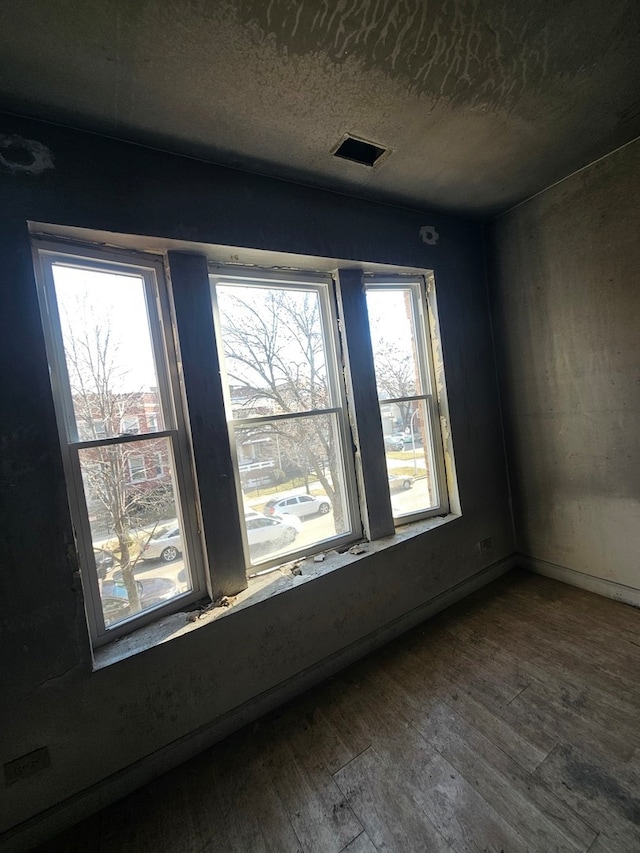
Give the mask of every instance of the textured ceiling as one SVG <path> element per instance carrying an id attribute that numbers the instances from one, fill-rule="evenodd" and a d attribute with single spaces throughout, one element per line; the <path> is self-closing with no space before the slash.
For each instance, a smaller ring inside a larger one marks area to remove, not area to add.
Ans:
<path id="1" fill-rule="evenodd" d="M 523 0 L 203 0 L 21 0 L 0 8 L 0 109 L 57 122 L 235 166 L 371 198 L 481 218 L 493 216 L 640 134 L 640 0 Z M 332 157 L 330 152 L 346 131 L 393 149 L 383 164 L 375 170 Z"/>

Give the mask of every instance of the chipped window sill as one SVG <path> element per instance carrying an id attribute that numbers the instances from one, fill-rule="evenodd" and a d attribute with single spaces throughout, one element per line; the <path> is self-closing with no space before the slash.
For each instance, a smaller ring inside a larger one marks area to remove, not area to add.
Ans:
<path id="1" fill-rule="evenodd" d="M 362 541 L 341 553 L 330 549 L 323 553 L 323 559 L 318 559 L 318 555 L 286 563 L 249 579 L 248 587 L 237 595 L 188 611 L 183 611 L 160 618 L 155 622 L 94 651 L 94 671 L 101 669 L 174 639 L 236 612 L 323 576 L 369 556 L 386 550 L 461 517 L 457 514 L 451 513 L 445 516 L 433 517 L 398 527 L 394 535 L 372 542 Z"/>

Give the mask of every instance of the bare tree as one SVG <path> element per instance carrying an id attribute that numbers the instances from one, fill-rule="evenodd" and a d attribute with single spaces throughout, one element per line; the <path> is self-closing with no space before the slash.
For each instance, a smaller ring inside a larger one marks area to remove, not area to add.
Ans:
<path id="1" fill-rule="evenodd" d="M 127 428 L 144 410 L 144 394 L 141 390 L 125 391 L 128 373 L 119 354 L 119 342 L 113 334 L 108 317 L 98 317 L 86 301 L 78 300 L 71 319 L 68 312 L 62 314 L 65 354 L 78 435 L 80 441 L 109 439 L 127 432 Z M 142 455 L 143 459 L 151 452 L 162 452 L 162 442 L 150 440 L 142 450 L 140 442 L 104 444 L 84 448 L 79 451 L 87 504 L 99 512 L 117 543 L 116 557 L 127 593 L 130 614 L 141 610 L 138 588 L 134 576 L 134 569 L 140 557 L 139 549 L 132 549 L 134 539 L 133 532 L 141 513 L 148 512 L 154 498 L 147 490 L 138 488 L 132 482 L 133 460 Z"/>
<path id="2" fill-rule="evenodd" d="M 265 291 L 257 297 L 220 289 L 219 298 L 223 328 L 223 336 L 229 381 L 242 389 L 242 403 L 238 416 L 269 411 L 277 414 L 313 412 L 331 407 L 319 302 L 315 293 L 272 288 Z M 293 464 L 315 475 L 333 504 L 336 529 L 339 533 L 344 527 L 340 450 L 330 414 L 311 414 L 306 417 L 275 421 L 256 427 L 253 433 L 260 432 L 265 436 L 277 437 L 283 452 Z"/>
<path id="3" fill-rule="evenodd" d="M 375 354 L 376 379 L 381 399 L 389 398 L 394 399 L 412 396 L 416 393 L 416 378 L 415 363 L 410 353 L 400 353 L 396 344 L 381 339 L 377 344 Z M 399 410 L 403 429 L 407 427 L 413 410 L 413 404 L 409 401 L 401 401 L 395 404 Z"/>

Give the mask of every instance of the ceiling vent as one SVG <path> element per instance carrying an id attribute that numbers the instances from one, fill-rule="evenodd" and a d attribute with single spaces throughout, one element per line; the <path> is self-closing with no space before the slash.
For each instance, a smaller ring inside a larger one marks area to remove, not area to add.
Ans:
<path id="1" fill-rule="evenodd" d="M 384 161 L 389 154 L 391 150 L 378 145 L 355 137 L 349 134 L 345 134 L 336 147 L 332 150 L 332 154 L 337 157 L 355 162 L 368 167 L 377 167 Z"/>

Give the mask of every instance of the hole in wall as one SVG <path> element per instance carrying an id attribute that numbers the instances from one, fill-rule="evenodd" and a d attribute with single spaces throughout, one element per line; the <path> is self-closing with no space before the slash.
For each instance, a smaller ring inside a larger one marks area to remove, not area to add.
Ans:
<path id="1" fill-rule="evenodd" d="M 16 134 L 8 135 L 0 134 L 0 166 L 11 172 L 20 173 L 36 174 L 53 168 L 53 158 L 49 149 L 41 143 L 35 140 L 26 139 Z"/>

